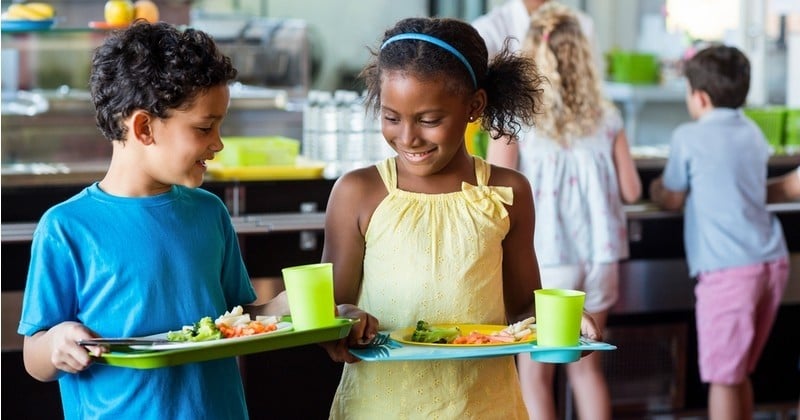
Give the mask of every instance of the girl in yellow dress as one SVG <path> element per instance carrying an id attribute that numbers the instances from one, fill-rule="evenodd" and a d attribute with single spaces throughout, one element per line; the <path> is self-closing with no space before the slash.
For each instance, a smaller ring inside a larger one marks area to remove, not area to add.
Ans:
<path id="1" fill-rule="evenodd" d="M 419 319 L 434 323 L 510 324 L 533 314 L 533 291 L 541 287 L 536 256 L 533 248 L 534 210 L 531 189 L 526 177 L 515 171 L 490 165 L 467 152 L 463 138 L 468 123 L 480 119 L 484 129 L 495 137 L 516 135 L 521 123 L 530 123 L 535 112 L 540 112 L 540 78 L 531 60 L 504 53 L 489 64 L 485 42 L 469 24 L 453 19 L 413 18 L 402 20 L 385 33 L 383 42 L 361 74 L 368 88 L 368 102 L 380 115 L 383 137 L 398 155 L 370 167 L 355 170 L 342 176 L 333 187 L 327 207 L 323 261 L 333 262 L 336 302 L 354 304 L 378 318 L 381 331 L 413 326 Z M 513 356 L 468 360 L 362 362 L 346 364 L 331 410 L 331 419 L 430 418 L 506 419 L 527 418 Z M 335 361 L 355 361 L 342 345 L 328 349 Z M 586 316 L 581 329 L 590 337 L 601 338 L 591 319 Z"/>

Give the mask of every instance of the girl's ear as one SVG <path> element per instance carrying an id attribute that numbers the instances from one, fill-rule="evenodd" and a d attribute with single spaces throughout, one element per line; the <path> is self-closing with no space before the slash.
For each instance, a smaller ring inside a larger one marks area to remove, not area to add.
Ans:
<path id="1" fill-rule="evenodd" d="M 487 103 L 487 97 L 485 89 L 478 89 L 473 95 L 470 100 L 469 111 L 469 120 L 474 121 L 480 118 L 482 115 Z"/>
<path id="2" fill-rule="evenodd" d="M 154 136 L 152 124 L 155 121 L 152 115 L 142 110 L 135 110 L 130 118 L 131 124 L 129 128 L 134 139 L 144 145 L 148 145 L 154 142 Z"/>

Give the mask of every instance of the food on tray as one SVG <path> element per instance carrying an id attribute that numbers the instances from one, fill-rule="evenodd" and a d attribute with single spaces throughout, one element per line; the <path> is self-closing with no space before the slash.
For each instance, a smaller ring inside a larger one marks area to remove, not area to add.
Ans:
<path id="1" fill-rule="evenodd" d="M 184 326 L 180 331 L 169 331 L 167 334 L 167 340 L 172 341 L 202 341 L 213 340 L 221 338 L 222 334 L 210 317 L 205 317 L 192 325 Z"/>
<path id="2" fill-rule="evenodd" d="M 439 343 L 441 344 L 450 343 L 462 334 L 458 327 L 436 327 L 423 320 L 419 320 L 411 337 L 411 340 L 415 342 L 430 343 Z"/>
<path id="3" fill-rule="evenodd" d="M 256 320 L 252 320 L 250 314 L 244 312 L 241 306 L 236 307 L 212 321 L 211 317 L 205 317 L 194 324 L 185 326 L 180 331 L 171 331 L 167 333 L 167 340 L 180 342 L 193 341 L 205 341 L 226 338 L 246 336 L 275 331 L 279 320 L 277 316 L 256 316 Z"/>
<path id="4" fill-rule="evenodd" d="M 454 340 L 452 344 L 480 344 L 503 343 L 512 343 L 526 341 L 532 337 L 535 318 L 531 317 L 521 321 L 511 324 L 502 330 L 486 334 L 476 331 L 471 331 L 468 335 L 459 337 Z"/>
<path id="5" fill-rule="evenodd" d="M 457 344 L 461 345 L 470 344 L 484 344 L 515 343 L 532 340 L 535 326 L 534 327 L 535 318 L 531 317 L 509 325 L 501 330 L 495 331 L 488 333 L 475 330 L 473 331 L 463 331 L 457 326 L 435 326 L 423 320 L 418 321 L 416 328 L 413 332 L 410 339 L 412 342 L 442 344 Z M 466 332 L 466 336 L 461 334 Z"/>
<path id="6" fill-rule="evenodd" d="M 226 338 L 254 335 L 267 332 L 276 331 L 279 320 L 277 316 L 256 316 L 256 320 L 252 320 L 249 314 L 243 312 L 242 306 L 236 306 L 230 312 L 226 311 L 227 312 L 215 320 L 215 324 Z"/>

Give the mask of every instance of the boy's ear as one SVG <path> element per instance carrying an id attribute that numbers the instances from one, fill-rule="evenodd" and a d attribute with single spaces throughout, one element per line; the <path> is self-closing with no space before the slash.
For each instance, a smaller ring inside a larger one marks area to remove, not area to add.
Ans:
<path id="1" fill-rule="evenodd" d="M 696 90 L 694 92 L 700 105 L 702 109 L 710 108 L 714 106 L 712 102 L 710 97 L 706 91 L 702 90 Z"/>
<path id="2" fill-rule="evenodd" d="M 133 138 L 137 141 L 144 145 L 148 145 L 154 142 L 154 139 L 152 123 L 154 122 L 152 115 L 142 110 L 135 110 L 130 118 L 131 124 L 130 130 Z"/>

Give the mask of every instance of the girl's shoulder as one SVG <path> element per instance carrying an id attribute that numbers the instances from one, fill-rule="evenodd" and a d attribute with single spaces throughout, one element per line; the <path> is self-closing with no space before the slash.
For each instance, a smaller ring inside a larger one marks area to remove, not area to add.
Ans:
<path id="1" fill-rule="evenodd" d="M 370 202 L 378 201 L 388 194 L 387 189 L 375 165 L 357 169 L 348 172 L 339 177 L 334 184 L 331 194 L 331 199 L 338 203 L 345 202 L 350 203 L 347 205 L 354 206 Z"/>
<path id="2" fill-rule="evenodd" d="M 523 174 L 517 170 L 492 164 L 490 167 L 491 172 L 488 184 L 491 186 L 500 186 L 511 187 L 514 191 L 515 195 L 519 192 L 526 193 L 530 193 L 530 184 L 528 178 Z"/>

